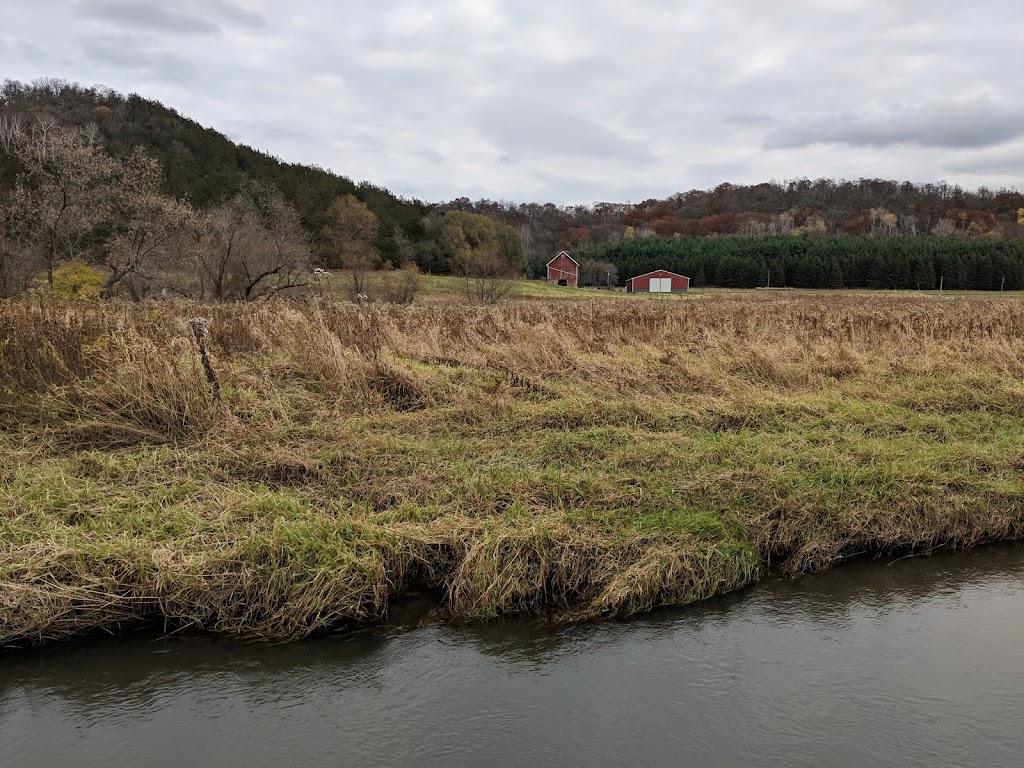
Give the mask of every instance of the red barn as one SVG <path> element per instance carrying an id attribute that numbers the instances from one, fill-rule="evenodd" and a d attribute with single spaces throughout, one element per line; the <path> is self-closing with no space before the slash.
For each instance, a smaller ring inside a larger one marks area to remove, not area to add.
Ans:
<path id="1" fill-rule="evenodd" d="M 552 260 L 547 263 L 547 279 L 549 283 L 554 283 L 560 286 L 577 287 L 579 276 L 579 263 L 572 259 L 566 251 L 560 251 Z"/>
<path id="2" fill-rule="evenodd" d="M 671 293 L 678 292 L 688 292 L 690 278 L 663 270 L 657 270 L 631 278 L 625 282 L 627 292 Z"/>

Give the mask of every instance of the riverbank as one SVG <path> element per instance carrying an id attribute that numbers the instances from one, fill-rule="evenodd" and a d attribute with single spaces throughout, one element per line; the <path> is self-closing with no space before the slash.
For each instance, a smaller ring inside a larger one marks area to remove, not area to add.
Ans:
<path id="1" fill-rule="evenodd" d="M 750 584 L 774 565 L 790 572 L 824 569 L 851 556 L 1018 538 L 1024 530 L 1024 306 L 1014 301 L 765 293 L 683 301 L 512 302 L 485 308 L 444 301 L 421 305 L 114 305 L 0 304 L 0 473 L 0 646 L 35 643 L 147 622 L 278 641 L 377 621 L 395 597 L 416 589 L 442 595 L 445 618 L 460 620 L 530 612 L 565 619 L 636 613 L 657 605 L 686 603 Z M 187 322 L 196 316 L 208 320 L 207 337 Z"/>

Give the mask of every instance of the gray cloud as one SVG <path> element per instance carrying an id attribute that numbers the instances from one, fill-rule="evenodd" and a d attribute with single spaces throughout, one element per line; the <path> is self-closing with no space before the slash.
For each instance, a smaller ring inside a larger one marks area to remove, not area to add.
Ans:
<path id="1" fill-rule="evenodd" d="M 627 162 L 646 163 L 652 161 L 652 152 L 648 146 L 596 121 L 560 110 L 551 110 L 496 106 L 480 111 L 477 122 L 484 133 L 504 155 L 542 160 L 555 159 L 584 159 L 594 162 L 603 162 L 609 158 Z"/>
<path id="2" fill-rule="evenodd" d="M 985 173 L 1000 176 L 1014 177 L 1018 180 L 1024 180 L 1024 146 L 1019 145 L 1002 151 L 983 153 L 976 153 L 944 163 L 943 168 L 946 172 L 955 174 L 972 173 Z"/>
<path id="3" fill-rule="evenodd" d="M 194 63 L 183 56 L 172 51 L 163 50 L 155 40 L 139 36 L 121 35 L 83 41 L 82 52 L 88 60 L 115 66 L 123 72 L 134 72 L 143 77 L 161 81 L 181 83 L 188 82 L 196 77 L 198 72 Z"/>
<path id="4" fill-rule="evenodd" d="M 725 115 L 723 122 L 728 125 L 732 125 L 744 127 L 756 127 L 777 124 L 779 121 L 770 114 L 757 112 L 738 112 Z"/>
<path id="5" fill-rule="evenodd" d="M 1024 135 L 1024 102 L 998 103 L 986 96 L 970 100 L 956 101 L 931 101 L 912 106 L 815 116 L 791 121 L 768 134 L 764 143 L 765 149 L 788 149 L 805 147 L 812 144 L 844 144 L 856 147 L 887 147 L 895 145 L 914 145 L 938 148 L 982 148 L 1002 143 Z"/>
<path id="6" fill-rule="evenodd" d="M 79 16 L 106 24 L 115 28 L 143 30 L 164 35 L 220 35 L 225 27 L 238 27 L 256 30 L 266 26 L 266 20 L 262 15 L 228 0 L 178 0 L 172 3 L 152 3 L 135 0 L 77 0 L 76 9 Z"/>
<path id="7" fill-rule="evenodd" d="M 907 0 L 887 6 L 882 18 L 871 0 L 793 0 L 783 4 L 751 0 L 633 1 L 627 8 L 612 0 L 478 0 L 456 3 L 403 0 L 376 4 L 306 0 L 190 0 L 163 4 L 130 0 L 37 0 L 4 8 L 0 70 L 17 80 L 53 76 L 145 95 L 287 161 L 315 164 L 428 201 L 467 196 L 566 203 L 648 198 L 722 182 L 753 183 L 773 178 L 887 176 L 927 182 L 942 177 L 965 186 L 1024 184 L 1000 153 L 1024 132 L 1024 8 L 1018 0 Z"/>
<path id="8" fill-rule="evenodd" d="M 316 142 L 317 138 L 312 134 L 298 127 L 278 124 L 274 122 L 232 119 L 224 121 L 218 128 L 228 135 L 239 137 L 240 142 L 248 143 L 244 137 L 259 135 L 264 137 L 272 143 L 281 142 L 300 142 L 305 143 Z"/>
<path id="9" fill-rule="evenodd" d="M 189 8 L 189 4 L 142 3 L 135 0 L 83 0 L 78 4 L 77 11 L 83 17 L 107 22 L 117 26 L 149 30 L 166 34 L 217 34 L 221 31 L 219 25 L 206 16 L 196 7 Z"/>

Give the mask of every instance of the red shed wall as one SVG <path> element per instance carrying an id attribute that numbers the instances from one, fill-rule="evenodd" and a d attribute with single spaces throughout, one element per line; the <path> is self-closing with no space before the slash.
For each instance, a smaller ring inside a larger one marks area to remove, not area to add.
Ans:
<path id="1" fill-rule="evenodd" d="M 632 279 L 632 291 L 641 292 L 649 291 L 650 285 L 650 276 L 643 276 Z"/>
<path id="2" fill-rule="evenodd" d="M 688 291 L 689 285 L 689 277 L 675 275 L 663 270 L 658 270 L 651 273 L 637 277 L 632 280 L 632 286 L 631 290 L 635 292 L 648 292 L 650 289 L 650 282 L 651 278 L 670 278 L 672 281 L 672 291 Z"/>
<path id="3" fill-rule="evenodd" d="M 553 260 L 547 267 L 547 276 L 549 281 L 556 283 L 562 279 L 566 279 L 568 287 L 576 287 L 578 280 L 578 265 L 569 258 L 565 256 L 560 256 Z"/>

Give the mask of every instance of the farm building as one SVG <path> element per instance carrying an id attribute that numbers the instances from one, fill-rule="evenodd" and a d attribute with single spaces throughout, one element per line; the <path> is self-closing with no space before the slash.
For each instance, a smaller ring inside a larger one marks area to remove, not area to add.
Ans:
<path id="1" fill-rule="evenodd" d="M 561 286 L 577 287 L 579 279 L 579 264 L 565 251 L 560 251 L 552 260 L 547 263 L 547 279 L 549 283 L 554 283 Z"/>
<path id="2" fill-rule="evenodd" d="M 684 276 L 664 270 L 657 270 L 631 278 L 626 281 L 626 292 L 671 293 L 689 291 L 689 277 Z"/>

